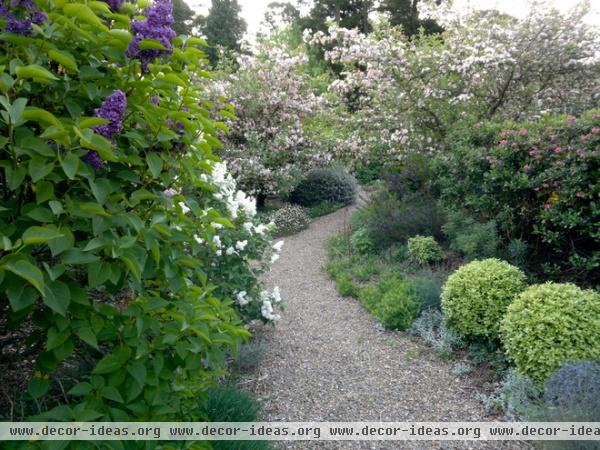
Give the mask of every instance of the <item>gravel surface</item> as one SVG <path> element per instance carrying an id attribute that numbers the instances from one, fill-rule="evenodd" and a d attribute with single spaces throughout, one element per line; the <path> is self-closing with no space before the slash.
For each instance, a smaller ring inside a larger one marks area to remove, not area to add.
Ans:
<path id="1" fill-rule="evenodd" d="M 266 280 L 270 285 L 279 285 L 286 307 L 275 329 L 265 330 L 261 337 L 267 349 L 260 367 L 240 382 L 264 403 L 266 421 L 464 421 L 491 420 L 476 397 L 479 392 L 473 379 L 452 374 L 453 363 L 437 357 L 423 344 L 405 335 L 381 330 L 377 322 L 356 300 L 339 296 L 323 268 L 327 258 L 326 247 L 328 238 L 344 229 L 349 220 L 349 209 L 344 209 L 316 221 L 305 232 L 286 238 L 281 257 Z M 528 448 L 524 443 L 494 442 L 291 442 L 279 444 L 282 449 L 478 449 L 482 448 L 517 449 Z"/>

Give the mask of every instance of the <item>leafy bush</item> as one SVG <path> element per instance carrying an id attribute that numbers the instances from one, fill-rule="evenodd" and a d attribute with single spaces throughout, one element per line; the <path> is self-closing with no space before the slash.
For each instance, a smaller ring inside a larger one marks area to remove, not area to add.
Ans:
<path id="1" fill-rule="evenodd" d="M 448 327 L 441 311 L 434 309 L 425 309 L 422 313 L 414 322 L 408 333 L 420 337 L 429 345 L 441 356 L 450 357 L 455 349 L 461 348 L 464 344 L 463 339 L 456 331 Z"/>
<path id="2" fill-rule="evenodd" d="M 416 236 L 408 240 L 408 254 L 411 261 L 421 266 L 444 259 L 444 253 L 442 249 L 435 239 L 431 237 Z"/>
<path id="3" fill-rule="evenodd" d="M 304 180 L 301 181 L 291 194 L 290 199 L 292 202 L 303 206 L 310 207 L 326 201 L 342 205 L 348 205 L 354 202 L 357 191 L 357 187 L 356 180 L 343 169 L 338 167 L 334 168 L 315 169 L 309 172 Z"/>
<path id="4" fill-rule="evenodd" d="M 406 243 L 409 238 L 417 235 L 432 236 L 437 240 L 443 239 L 442 226 L 445 221 L 445 213 L 435 198 L 427 194 L 420 193 L 410 194 L 400 200 L 394 193 L 384 189 L 374 194 L 370 203 L 362 208 L 361 217 L 372 239 L 378 247 L 384 249 L 396 244 Z"/>
<path id="5" fill-rule="evenodd" d="M 360 291 L 359 298 L 366 308 L 388 328 L 398 330 L 406 330 L 411 327 L 419 311 L 419 306 L 411 294 L 410 285 L 407 281 L 401 279 L 393 276 L 389 276 L 383 278 L 377 286 L 364 288 Z"/>
<path id="6" fill-rule="evenodd" d="M 201 410 L 207 417 L 209 422 L 256 422 L 261 419 L 262 411 L 261 405 L 249 394 L 235 387 L 218 387 L 209 389 L 207 393 L 207 399 L 202 405 Z M 214 450 L 267 450 L 272 449 L 271 443 L 265 441 L 214 441 L 212 444 Z"/>
<path id="7" fill-rule="evenodd" d="M 353 233 L 351 237 L 351 244 L 353 249 L 360 254 L 366 255 L 375 253 L 375 246 L 369 235 L 367 230 L 365 228 L 361 228 Z"/>
<path id="8" fill-rule="evenodd" d="M 481 337 L 496 339 L 499 335 L 500 321 L 504 315 L 508 306 L 526 287 L 525 275 L 517 268 L 505 262 L 494 259 L 489 259 L 470 263 L 462 267 L 450 276 L 442 291 L 442 307 L 449 324 L 454 327 L 466 337 Z"/>
<path id="9" fill-rule="evenodd" d="M 452 249 L 460 253 L 470 260 L 474 260 L 484 258 L 491 258 L 496 256 L 499 244 L 499 237 L 497 231 L 496 223 L 492 221 L 485 223 L 477 223 L 474 219 L 467 217 L 461 212 L 456 211 L 448 213 L 447 222 L 442 228 L 445 234 L 450 240 L 450 244 Z"/>
<path id="10" fill-rule="evenodd" d="M 548 283 L 531 287 L 525 291 L 510 305 L 502 322 L 502 340 L 508 354 L 515 363 L 519 372 L 529 376 L 538 383 L 543 384 L 550 375 L 561 367 L 565 362 L 600 358 L 600 342 L 598 338 L 598 324 L 600 320 L 600 294 L 583 290 L 572 284 Z"/>
<path id="11" fill-rule="evenodd" d="M 351 278 L 346 275 L 342 275 L 337 278 L 335 287 L 336 287 L 337 292 L 341 295 L 345 297 L 351 297 L 358 298 L 360 289 L 351 279 Z"/>
<path id="12" fill-rule="evenodd" d="M 271 214 L 271 219 L 274 224 L 278 235 L 288 235 L 296 233 L 308 228 L 310 223 L 310 219 L 306 211 L 303 207 L 296 205 L 287 205 Z"/>
<path id="13" fill-rule="evenodd" d="M 544 389 L 544 397 L 546 408 L 554 412 L 554 417 L 548 420 L 570 422 L 596 422 L 600 417 L 600 363 L 596 361 L 580 361 L 578 362 L 568 362 L 551 376 L 546 383 Z"/>
<path id="14" fill-rule="evenodd" d="M 420 310 L 423 311 L 427 309 L 439 309 L 441 306 L 441 302 L 442 282 L 434 277 L 427 278 L 423 277 L 414 277 L 409 279 L 411 292 L 417 302 L 420 306 Z"/>
<path id="15" fill-rule="evenodd" d="M 255 203 L 237 188 L 213 153 L 218 127 L 203 103 L 203 66 L 202 40 L 174 36 L 170 1 L 160 0 L 141 12 L 131 3 L 115 14 L 105 2 L 38 2 L 40 25 L 16 19 L 24 28 L 3 30 L 0 58 L 0 186 L 0 230 L 3 256 L 0 260 L 1 322 L 11 330 L 28 330 L 19 345 L 32 351 L 28 358 L 35 362 L 35 373 L 23 372 L 23 384 L 12 391 L 20 394 L 29 380 L 29 398 L 41 420 L 74 420 L 127 421 L 132 419 L 173 420 L 194 419 L 196 400 L 223 375 L 226 355 L 236 350 L 248 334 L 242 321 L 261 318 L 261 286 L 257 279 L 271 255 L 270 241 L 263 226 L 254 222 Z M 74 367 L 74 377 L 62 383 L 59 375 L 65 366 Z M 162 49 L 148 49 L 143 37 L 159 40 Z M 17 353 L 11 363 L 15 370 L 22 371 L 22 357 Z M 242 291 L 248 296 L 244 306 L 233 301 Z M 56 385 L 64 388 L 57 396 L 49 389 Z M 3 4 L 6 13 L 19 6 Z"/>
<path id="16" fill-rule="evenodd" d="M 528 269 L 541 276 L 558 281 L 575 281 L 588 287 L 600 284 L 600 242 L 597 225 L 600 220 L 600 184 L 596 182 L 600 163 L 600 154 L 597 150 L 600 140 L 600 110 L 591 110 L 579 117 L 565 116 L 546 117 L 536 122 L 481 123 L 474 127 L 458 127 L 450 138 L 453 147 L 439 159 L 439 178 L 445 200 L 484 222 L 495 221 L 503 246 L 516 236 L 529 243 Z"/>
<path id="17" fill-rule="evenodd" d="M 512 239 L 508 244 L 506 250 L 506 254 L 507 260 L 513 264 L 518 266 L 522 268 L 526 268 L 527 259 L 529 251 L 529 245 L 524 240 L 520 239 Z"/>

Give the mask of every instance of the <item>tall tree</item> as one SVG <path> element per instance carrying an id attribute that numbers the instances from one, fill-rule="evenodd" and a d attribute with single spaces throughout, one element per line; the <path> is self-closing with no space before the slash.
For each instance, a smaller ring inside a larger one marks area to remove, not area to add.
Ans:
<path id="1" fill-rule="evenodd" d="M 314 4 L 308 16 L 300 19 L 301 28 L 316 31 L 327 31 L 328 26 L 327 22 L 332 20 L 344 28 L 357 28 L 364 33 L 369 33 L 372 29 L 369 19 L 369 14 L 373 11 L 374 5 L 374 0 L 315 0 Z"/>
<path id="2" fill-rule="evenodd" d="M 202 31 L 206 37 L 208 44 L 211 46 L 207 52 L 211 62 L 214 66 L 218 60 L 218 53 L 216 46 L 225 47 L 223 48 L 236 51 L 240 50 L 240 43 L 247 29 L 247 24 L 240 16 L 241 8 L 236 0 L 212 0 L 212 5 L 202 27 Z"/>
<path id="3" fill-rule="evenodd" d="M 193 26 L 192 26 L 194 18 L 194 12 L 184 0 L 172 0 L 173 8 L 173 13 L 174 23 L 172 27 L 178 35 L 182 34 L 187 35 L 191 35 Z"/>
<path id="4" fill-rule="evenodd" d="M 423 27 L 426 34 L 440 33 L 442 29 L 436 22 L 430 19 L 422 20 L 419 17 L 418 4 L 420 0 L 381 0 L 379 5 L 378 10 L 389 14 L 392 25 L 402 25 L 404 34 L 410 37 L 418 33 L 420 27 Z M 442 0 L 435 2 L 439 5 Z"/>

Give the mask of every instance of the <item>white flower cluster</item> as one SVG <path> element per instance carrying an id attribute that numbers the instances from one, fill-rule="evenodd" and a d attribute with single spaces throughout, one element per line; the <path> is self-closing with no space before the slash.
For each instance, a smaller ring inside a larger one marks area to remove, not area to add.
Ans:
<path id="1" fill-rule="evenodd" d="M 281 315 L 275 314 L 274 306 L 281 303 L 282 299 L 279 287 L 276 286 L 272 292 L 265 291 L 260 292 L 258 300 L 261 305 L 261 314 L 266 320 L 273 321 L 277 321 L 281 319 Z M 235 294 L 237 304 L 242 307 L 249 305 L 254 299 L 251 298 L 246 291 L 242 291 Z"/>
<path id="2" fill-rule="evenodd" d="M 249 196 L 243 191 L 237 190 L 237 186 L 235 181 L 227 169 L 227 164 L 222 162 L 214 164 L 210 180 L 219 188 L 218 192 L 214 194 L 215 198 L 222 201 L 226 204 L 228 211 L 233 219 L 237 219 L 241 210 L 249 219 L 255 217 L 257 212 L 255 199 Z M 204 181 L 209 181 L 207 176 Z"/>

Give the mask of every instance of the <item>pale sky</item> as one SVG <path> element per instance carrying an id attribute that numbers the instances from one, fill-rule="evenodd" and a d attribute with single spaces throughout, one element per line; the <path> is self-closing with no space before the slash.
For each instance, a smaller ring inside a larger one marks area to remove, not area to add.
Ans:
<path id="1" fill-rule="evenodd" d="M 454 0 L 455 7 L 460 8 L 471 5 L 476 9 L 497 9 L 516 16 L 521 16 L 526 14 L 529 8 L 528 2 L 523 0 Z M 242 7 L 242 15 L 248 24 L 248 31 L 250 35 L 255 35 L 259 29 L 268 5 L 275 0 L 237 0 Z M 546 3 L 562 11 L 566 11 L 579 2 L 576 0 L 545 0 Z M 588 17 L 588 22 L 600 26 L 600 0 L 590 0 L 593 12 Z M 210 4 L 210 0 L 188 0 L 188 4 L 194 9 L 199 12 L 206 13 Z"/>

